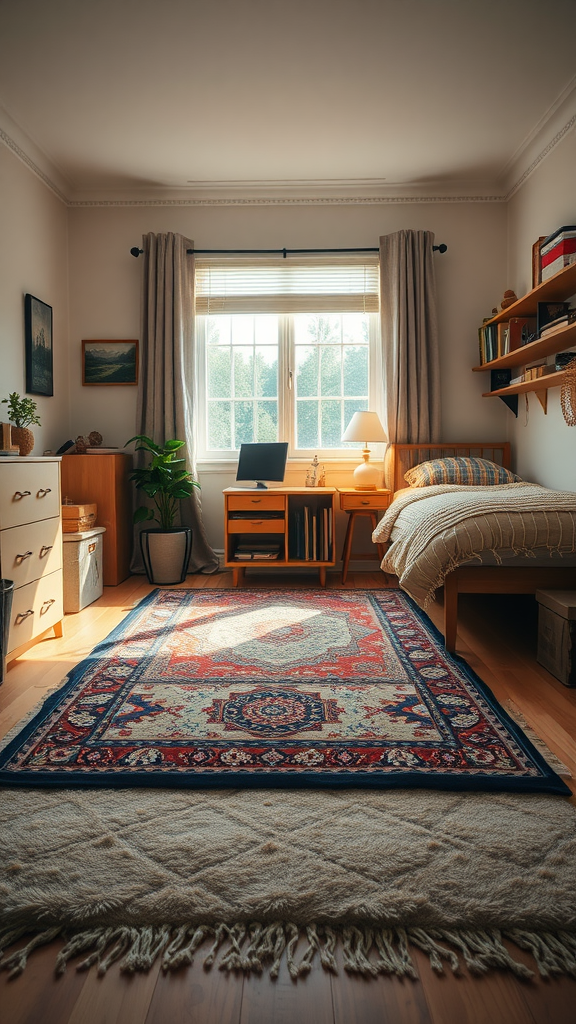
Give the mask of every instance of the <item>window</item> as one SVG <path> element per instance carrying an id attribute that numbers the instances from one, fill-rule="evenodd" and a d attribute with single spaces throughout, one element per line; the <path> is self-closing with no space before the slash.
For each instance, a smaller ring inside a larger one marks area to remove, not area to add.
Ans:
<path id="1" fill-rule="evenodd" d="M 347 449 L 359 446 L 341 443 L 342 435 L 355 410 L 377 408 L 378 272 L 375 261 L 287 264 L 276 261 L 253 263 L 198 261 L 196 276 L 196 299 L 198 354 L 199 456 L 211 459 L 234 458 L 242 442 L 289 440 L 291 456 L 309 457 L 314 451 L 347 456 Z"/>

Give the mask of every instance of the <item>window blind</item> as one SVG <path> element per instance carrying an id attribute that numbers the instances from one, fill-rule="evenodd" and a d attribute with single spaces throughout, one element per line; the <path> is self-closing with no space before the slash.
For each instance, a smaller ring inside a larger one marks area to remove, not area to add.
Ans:
<path id="1" fill-rule="evenodd" d="M 379 280 L 378 257 L 355 259 L 276 259 L 245 260 L 235 259 L 197 258 L 195 264 L 195 304 L 197 314 L 227 313 L 367 312 L 376 312 L 379 308 Z"/>

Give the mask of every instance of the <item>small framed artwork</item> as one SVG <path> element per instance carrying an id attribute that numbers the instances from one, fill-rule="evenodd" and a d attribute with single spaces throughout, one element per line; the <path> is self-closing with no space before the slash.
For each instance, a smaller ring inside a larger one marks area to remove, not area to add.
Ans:
<path id="1" fill-rule="evenodd" d="M 25 294 L 25 345 L 26 367 L 26 393 L 49 396 L 53 396 L 53 357 L 52 334 L 52 307 L 43 302 L 30 294 Z"/>
<path id="2" fill-rule="evenodd" d="M 86 386 L 119 385 L 136 385 L 138 381 L 138 340 L 82 340 L 82 384 Z"/>

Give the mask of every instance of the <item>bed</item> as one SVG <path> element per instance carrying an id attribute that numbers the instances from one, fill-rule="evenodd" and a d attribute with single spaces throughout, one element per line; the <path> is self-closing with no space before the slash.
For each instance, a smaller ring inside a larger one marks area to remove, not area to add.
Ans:
<path id="1" fill-rule="evenodd" d="M 485 460 L 509 470 L 511 460 L 509 443 L 483 443 L 393 444 L 388 447 L 385 464 L 386 485 L 394 492 L 394 500 L 373 533 L 373 541 L 384 545 L 383 570 L 398 576 L 400 586 L 425 607 L 432 600 L 437 587 L 444 587 L 444 633 L 447 650 L 454 651 L 456 644 L 459 593 L 534 593 L 541 588 L 576 589 L 576 493 L 554 491 L 520 480 L 498 486 L 461 486 L 448 484 L 409 488 L 404 478 L 406 471 L 430 460 L 460 457 Z"/>

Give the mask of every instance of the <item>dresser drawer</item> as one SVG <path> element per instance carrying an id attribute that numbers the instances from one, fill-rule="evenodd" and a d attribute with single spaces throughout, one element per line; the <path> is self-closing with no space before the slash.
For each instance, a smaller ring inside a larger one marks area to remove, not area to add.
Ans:
<path id="1" fill-rule="evenodd" d="M 263 494 L 260 493 L 251 495 L 227 495 L 228 509 L 231 511 L 254 510 L 255 512 L 259 511 L 275 511 L 284 510 L 286 499 L 284 495 L 280 494 Z"/>
<path id="2" fill-rule="evenodd" d="M 3 463 L 1 467 L 0 508 L 0 528 L 4 529 L 49 518 L 60 517 L 59 462 L 34 462 L 26 463 L 24 459 L 14 463 Z"/>
<path id="3" fill-rule="evenodd" d="M 228 534 L 284 534 L 285 530 L 285 524 L 284 519 L 258 519 L 257 516 L 253 518 L 229 520 L 228 525 Z"/>
<path id="4" fill-rule="evenodd" d="M 2 577 L 11 579 L 17 589 L 39 578 L 43 575 L 60 569 L 62 565 L 62 543 L 60 518 L 54 518 L 4 530 L 0 534 L 0 565 Z"/>
<path id="5" fill-rule="evenodd" d="M 344 510 L 382 510 L 387 508 L 390 503 L 391 493 L 388 491 L 384 493 L 380 492 L 374 492 L 340 493 L 340 507 Z"/>
<path id="6" fill-rule="evenodd" d="M 39 634 L 52 627 L 63 618 L 63 590 L 62 571 L 58 570 L 14 591 L 8 647 L 8 653 L 25 644 Z"/>

